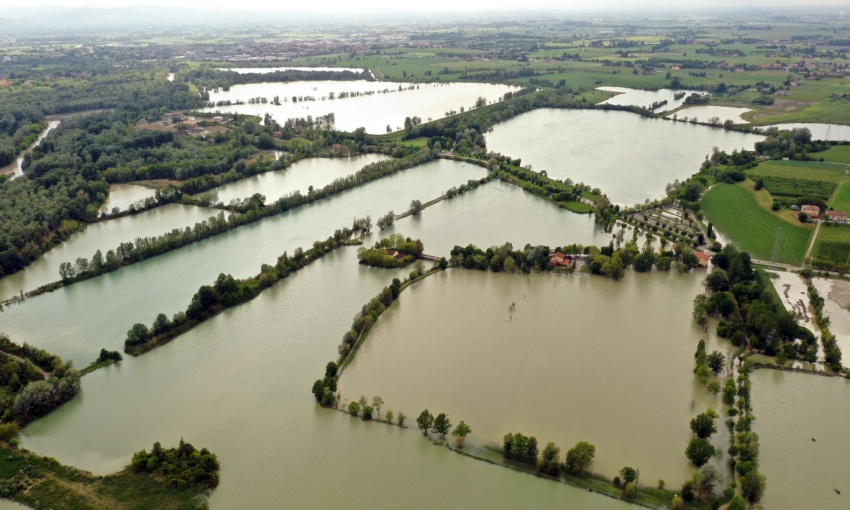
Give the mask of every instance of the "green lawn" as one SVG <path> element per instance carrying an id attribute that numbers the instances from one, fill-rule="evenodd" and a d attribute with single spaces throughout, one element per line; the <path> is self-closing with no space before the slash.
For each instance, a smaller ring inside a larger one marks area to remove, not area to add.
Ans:
<path id="1" fill-rule="evenodd" d="M 828 150 L 821 152 L 812 154 L 812 157 L 823 157 L 825 161 L 848 164 L 850 164 L 850 145 L 838 145 L 830 147 Z"/>
<path id="2" fill-rule="evenodd" d="M 850 212 L 850 181 L 843 183 L 831 200 L 828 205 L 833 209 L 848 212 Z"/>
<path id="3" fill-rule="evenodd" d="M 812 232 L 809 228 L 788 223 L 760 206 L 753 195 L 747 190 L 739 185 L 717 184 L 702 198 L 702 209 L 707 219 L 713 223 L 715 229 L 735 243 L 740 249 L 749 253 L 756 259 L 771 260 L 777 231 L 781 226 L 782 230 L 780 245 L 779 262 L 791 264 L 800 264 L 808 245 Z"/>

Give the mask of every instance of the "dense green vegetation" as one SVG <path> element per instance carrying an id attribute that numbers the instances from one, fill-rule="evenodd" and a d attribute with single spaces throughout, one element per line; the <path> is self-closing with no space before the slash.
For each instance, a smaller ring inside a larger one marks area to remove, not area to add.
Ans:
<path id="1" fill-rule="evenodd" d="M 224 69 L 220 70 L 213 67 L 202 67 L 177 74 L 174 81 L 187 81 L 208 88 L 221 88 L 227 91 L 233 85 L 253 83 L 307 81 L 341 81 L 364 80 L 373 81 L 374 79 L 368 70 L 346 70 L 334 71 L 312 70 L 281 70 L 265 73 L 238 73 Z"/>
<path id="2" fill-rule="evenodd" d="M 80 389 L 79 373 L 70 366 L 65 364 L 58 356 L 52 355 L 43 350 L 27 345 L 16 345 L 5 334 L 0 334 L 0 423 L 11 423 L 17 426 L 23 426 L 44 415 L 76 396 Z"/>
<path id="3" fill-rule="evenodd" d="M 197 450 L 190 444 L 181 439 L 177 448 L 164 449 L 159 442 L 155 442 L 149 454 L 145 449 L 134 454 L 130 465 L 131 470 L 138 473 L 149 473 L 164 481 L 169 488 L 182 489 L 193 486 L 197 486 L 206 489 L 212 489 L 218 486 L 219 480 L 218 470 L 220 466 L 216 456 L 204 448 Z"/>

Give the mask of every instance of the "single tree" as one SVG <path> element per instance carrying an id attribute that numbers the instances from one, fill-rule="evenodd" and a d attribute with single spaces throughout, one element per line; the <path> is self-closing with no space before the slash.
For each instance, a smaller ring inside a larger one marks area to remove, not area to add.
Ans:
<path id="1" fill-rule="evenodd" d="M 715 455 L 715 449 L 706 439 L 697 437 L 692 439 L 686 449 L 686 455 L 693 464 L 699 467 L 707 463 L 710 458 Z"/>
<path id="2" fill-rule="evenodd" d="M 363 420 L 367 421 L 372 419 L 374 410 L 373 406 L 368 406 L 368 405 L 363 407 L 363 415 L 362 413 Z"/>
<path id="3" fill-rule="evenodd" d="M 375 410 L 378 417 L 380 417 L 380 410 L 384 403 L 382 397 L 378 396 L 373 396 L 372 401 L 372 406 Z"/>
<path id="4" fill-rule="evenodd" d="M 407 418 L 407 417 L 404 412 L 399 412 L 397 417 L 397 421 L 398 425 L 403 427 Z"/>
<path id="5" fill-rule="evenodd" d="M 419 416 L 416 421 L 419 429 L 427 436 L 428 431 L 431 429 L 434 422 L 434 418 L 432 414 L 431 414 L 426 407 Z"/>
<path id="6" fill-rule="evenodd" d="M 393 422 L 394 414 L 392 410 L 387 410 L 385 417 L 386 422 L 392 424 Z"/>
<path id="7" fill-rule="evenodd" d="M 567 453 L 565 468 L 570 474 L 580 475 L 583 471 L 591 462 L 595 455 L 595 446 L 585 441 L 580 441 L 573 447 Z"/>
<path id="8" fill-rule="evenodd" d="M 629 466 L 626 466 L 621 469 L 619 473 L 623 481 L 627 484 L 633 482 L 637 481 L 637 471 L 633 468 Z"/>
<path id="9" fill-rule="evenodd" d="M 456 444 L 458 448 L 462 448 L 464 444 L 466 436 L 470 434 L 472 430 L 465 422 L 461 420 L 459 424 L 456 426 L 452 432 L 453 437 L 455 437 Z"/>
<path id="10" fill-rule="evenodd" d="M 676 495 L 673 497 L 672 504 L 672 510 L 682 510 L 684 506 L 684 501 L 680 496 Z"/>
<path id="11" fill-rule="evenodd" d="M 724 355 L 718 351 L 714 351 L 707 356 L 707 364 L 711 370 L 715 375 L 719 375 L 722 371 L 723 372 L 726 359 Z"/>
<path id="12" fill-rule="evenodd" d="M 735 494 L 728 505 L 727 510 L 746 510 L 747 506 L 746 507 L 746 502 L 742 496 L 738 494 Z"/>
<path id="13" fill-rule="evenodd" d="M 422 204 L 420 200 L 415 199 L 411 201 L 410 205 L 410 209 L 413 215 L 419 215 L 422 209 Z"/>
<path id="14" fill-rule="evenodd" d="M 628 499 L 632 499 L 636 494 L 636 485 L 634 482 L 630 482 L 626 484 L 626 485 L 623 493 L 625 498 Z"/>
<path id="15" fill-rule="evenodd" d="M 366 396 L 365 395 L 361 395 L 359 402 L 361 408 L 365 408 L 368 404 L 368 400 Z"/>
<path id="16" fill-rule="evenodd" d="M 359 403 L 355 401 L 353 401 L 348 404 L 348 411 L 350 415 L 357 417 L 360 413 L 360 411 L 361 407 Z"/>
<path id="17" fill-rule="evenodd" d="M 451 430 L 451 423 L 445 413 L 441 413 L 434 418 L 431 431 L 438 434 L 441 439 L 445 437 Z"/>
<path id="18" fill-rule="evenodd" d="M 698 498 L 702 500 L 706 497 L 712 494 L 717 483 L 721 481 L 721 476 L 719 470 L 711 464 L 704 464 L 697 473 L 694 474 L 694 480 L 697 490 Z"/>
<path id="19" fill-rule="evenodd" d="M 557 476 L 561 469 L 561 465 L 559 460 L 560 450 L 553 442 L 549 442 L 544 448 L 542 452 L 541 457 L 538 463 L 538 468 L 539 472 L 553 476 Z"/>
<path id="20" fill-rule="evenodd" d="M 754 469 L 741 478 L 741 492 L 752 505 L 760 501 L 764 494 L 766 486 L 766 477 L 755 470 Z"/>
<path id="21" fill-rule="evenodd" d="M 690 427 L 693 433 L 699 438 L 707 439 L 708 438 L 717 431 L 714 420 L 717 416 L 715 412 L 710 410 L 698 415 L 690 421 Z"/>

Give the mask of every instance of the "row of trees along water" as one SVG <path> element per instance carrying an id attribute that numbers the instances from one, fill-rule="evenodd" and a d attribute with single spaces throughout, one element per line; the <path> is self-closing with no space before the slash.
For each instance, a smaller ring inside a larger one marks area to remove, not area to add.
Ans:
<path id="1" fill-rule="evenodd" d="M 220 274 L 213 284 L 201 286 L 191 300 L 186 310 L 177 313 L 169 320 L 165 313 L 158 314 L 151 327 L 141 323 L 134 324 L 128 332 L 125 342 L 125 352 L 132 355 L 139 355 L 168 342 L 225 310 L 253 299 L 263 291 L 281 279 L 285 278 L 339 247 L 349 243 L 351 235 L 369 233 L 370 222 L 365 219 L 355 219 L 353 229 L 345 228 L 336 230 L 334 235 L 323 241 L 317 241 L 307 250 L 296 248 L 291 256 L 286 251 L 279 257 L 275 265 L 263 264 L 260 273 L 254 277 L 238 280 L 231 275 Z"/>
<path id="2" fill-rule="evenodd" d="M 70 363 L 63 362 L 60 357 L 26 344 L 20 345 L 14 343 L 4 334 L 0 334 L 0 425 L 7 440 L 17 434 L 20 427 L 46 414 L 74 397 L 80 390 L 79 374 Z"/>
<path id="3" fill-rule="evenodd" d="M 636 242 L 631 241 L 616 249 L 613 242 L 600 248 L 595 246 L 575 244 L 556 247 L 554 251 L 547 246 L 537 246 L 527 245 L 521 250 L 515 249 L 511 243 L 493 247 L 483 250 L 473 245 L 464 247 L 456 246 L 451 251 L 450 265 L 454 267 L 501 272 L 562 271 L 571 273 L 576 271 L 606 276 L 616 280 L 622 279 L 630 265 L 636 272 L 646 272 L 654 269 L 668 271 L 675 264 L 679 271 L 687 271 L 695 268 L 699 264 L 690 246 L 677 244 L 670 250 L 655 251 L 649 242 L 645 243 L 643 248 L 639 249 Z M 566 267 L 551 264 L 552 255 L 559 252 L 569 257 L 576 262 Z"/>
<path id="4" fill-rule="evenodd" d="M 65 262 L 60 265 L 60 275 L 62 281 L 46 285 L 29 293 L 30 296 L 53 290 L 62 286 L 82 281 L 167 252 L 262 219 L 285 212 L 345 191 L 366 183 L 421 164 L 434 158 L 430 150 L 423 149 L 404 157 L 376 162 L 365 166 L 355 174 L 340 178 L 320 189 L 306 194 L 296 191 L 267 205 L 263 196 L 256 196 L 234 208 L 239 210 L 226 216 L 224 212 L 184 229 L 175 229 L 168 233 L 153 237 L 137 238 L 135 242 L 124 242 L 104 255 L 99 249 L 90 260 L 81 258 L 74 262 Z"/>

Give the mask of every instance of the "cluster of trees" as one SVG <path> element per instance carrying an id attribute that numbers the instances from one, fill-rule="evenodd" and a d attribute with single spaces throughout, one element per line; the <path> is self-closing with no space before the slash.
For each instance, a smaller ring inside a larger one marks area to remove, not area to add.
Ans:
<path id="1" fill-rule="evenodd" d="M 730 432 L 734 432 L 733 442 L 728 451 L 732 458 L 730 465 L 736 472 L 740 478 L 740 498 L 745 499 L 751 504 L 757 503 L 763 496 L 766 485 L 766 477 L 758 471 L 758 460 L 760 449 L 758 435 L 750 429 L 754 418 L 750 404 L 750 393 L 751 385 L 749 377 L 751 369 L 749 362 L 745 362 L 739 371 L 737 382 L 737 396 L 736 407 L 729 410 L 726 425 Z M 737 484 L 733 483 L 731 489 L 737 488 Z"/>
<path id="2" fill-rule="evenodd" d="M 358 251 L 358 258 L 361 264 L 385 268 L 391 268 L 402 267 L 409 264 L 422 255 L 424 247 L 421 241 L 406 238 L 401 234 L 393 234 L 375 243 L 374 248 L 368 249 L 362 246 Z M 401 254 L 400 258 L 389 254 L 387 250 L 393 250 Z"/>
<path id="3" fill-rule="evenodd" d="M 423 435 L 427 436 L 429 431 L 439 436 L 440 439 L 444 439 L 449 433 L 455 438 L 456 444 L 461 449 L 465 443 L 465 439 L 473 430 L 462 420 L 456 427 L 452 428 L 452 424 L 446 413 L 440 413 L 434 417 L 427 408 L 420 413 L 416 420 L 418 428 L 422 431 Z"/>
<path id="4" fill-rule="evenodd" d="M 700 467 L 704 465 L 714 456 L 716 452 L 709 440 L 712 435 L 718 431 L 713 421 L 719 417 L 715 410 L 709 408 L 706 412 L 700 414 L 691 420 L 690 424 L 690 428 L 694 436 L 689 443 L 686 449 L 685 453 L 688 458 L 695 466 Z"/>
<path id="5" fill-rule="evenodd" d="M 481 185 L 487 182 L 488 178 L 483 178 L 478 180 L 474 180 L 472 179 L 468 180 L 466 184 L 462 184 L 459 186 L 454 186 L 445 192 L 446 199 L 450 199 L 463 194 L 470 190 L 475 189 Z"/>
<path id="6" fill-rule="evenodd" d="M 40 111 L 31 109 L 25 110 L 11 109 L 11 104 L 4 107 L 0 105 L 0 167 L 11 164 L 19 154 L 33 143 L 47 126 L 43 116 Z"/>
<path id="7" fill-rule="evenodd" d="M 496 272 L 518 272 L 529 273 L 533 271 L 546 271 L 551 269 L 550 260 L 550 250 L 548 246 L 535 246 L 527 245 L 521 250 L 515 250 L 511 243 L 506 243 L 502 246 L 489 248 L 485 251 L 471 244 L 464 247 L 456 246 L 451 250 L 449 264 L 454 267 L 463 267 L 467 269 L 488 270 Z"/>
<path id="8" fill-rule="evenodd" d="M 275 265 L 263 264 L 260 272 L 257 276 L 238 281 L 231 275 L 220 274 L 212 285 L 202 285 L 195 294 L 185 312 L 177 312 L 170 321 L 165 313 L 158 314 L 151 327 L 141 323 L 134 324 L 128 332 L 125 341 L 125 352 L 132 355 L 139 355 L 165 343 L 225 310 L 250 300 L 275 283 L 346 243 L 352 235 L 352 230 L 345 228 L 336 231 L 334 235 L 323 241 L 316 241 L 310 249 L 297 248 L 291 257 L 286 251 L 279 257 Z"/>
<path id="9" fill-rule="evenodd" d="M 556 478 L 562 472 L 575 476 L 581 476 L 592 461 L 595 455 L 595 446 L 583 441 L 579 442 L 567 452 L 564 462 L 560 462 L 560 448 L 552 442 L 547 443 L 542 452 L 538 452 L 538 443 L 535 436 L 526 436 L 520 433 L 508 433 L 503 437 L 502 448 L 502 454 L 507 459 L 535 466 L 539 472 Z"/>
<path id="10" fill-rule="evenodd" d="M 810 301 L 815 311 L 815 321 L 821 332 L 821 340 L 824 351 L 824 358 L 827 365 L 836 373 L 840 372 L 843 368 L 841 361 L 841 350 L 837 343 L 835 335 L 829 330 L 830 320 L 829 316 L 823 315 L 823 309 L 825 301 L 814 286 L 810 278 L 807 278 L 807 285 Z"/>
<path id="11" fill-rule="evenodd" d="M 159 442 L 155 442 L 149 454 L 145 449 L 135 453 L 129 466 L 132 471 L 139 473 L 148 473 L 165 480 L 168 487 L 175 489 L 182 489 L 192 486 L 198 486 L 208 489 L 212 489 L 218 486 L 220 465 L 216 455 L 205 448 L 199 450 L 181 438 L 177 448 L 163 448 Z"/>
<path id="12" fill-rule="evenodd" d="M 771 356 L 777 355 L 781 351 L 791 359 L 812 357 L 816 355 L 815 338 L 806 330 L 798 325 L 797 318 L 785 310 L 778 298 L 766 274 L 762 271 L 753 271 L 750 255 L 729 244 L 711 258 L 715 268 L 705 279 L 706 293 L 697 296 L 694 303 L 694 319 L 701 325 L 706 326 L 708 315 L 720 318 L 717 328 L 718 335 L 731 340 L 737 346 L 747 346 Z M 798 337 L 802 342 L 794 344 Z"/>
<path id="13" fill-rule="evenodd" d="M 774 126 L 763 130 L 766 139 L 755 144 L 755 151 L 760 155 L 775 158 L 787 157 L 791 159 L 808 159 L 808 154 L 815 152 L 820 152 L 828 149 L 829 143 L 825 141 L 813 140 L 811 132 L 808 128 L 794 128 L 790 130 L 780 130 Z"/>

